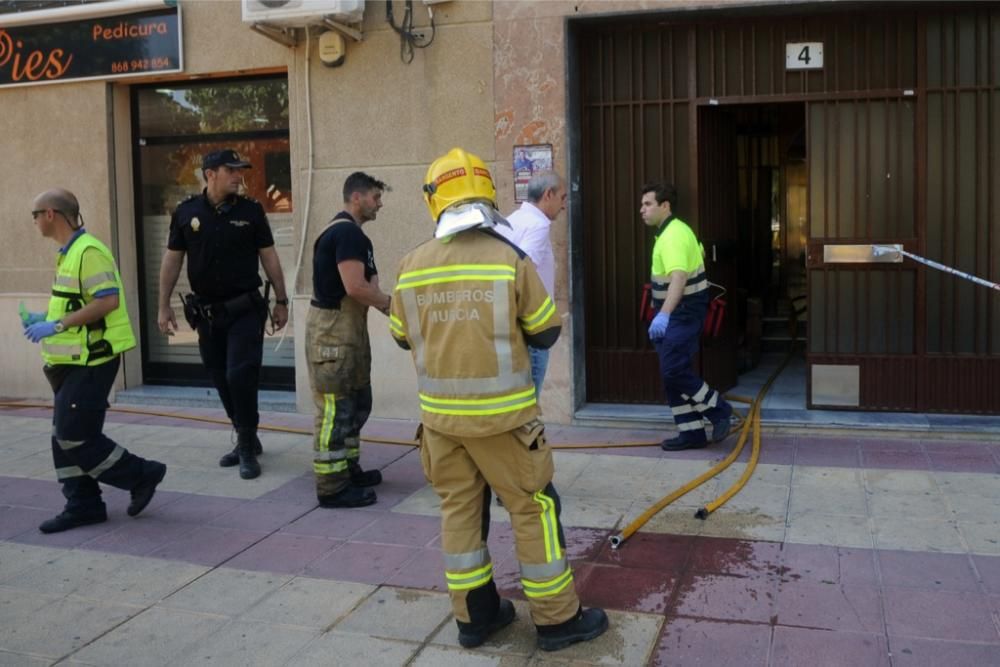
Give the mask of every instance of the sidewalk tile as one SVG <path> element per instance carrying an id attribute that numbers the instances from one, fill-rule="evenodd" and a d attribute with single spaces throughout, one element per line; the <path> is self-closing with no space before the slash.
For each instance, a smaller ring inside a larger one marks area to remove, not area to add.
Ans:
<path id="1" fill-rule="evenodd" d="M 928 492 L 935 493 L 941 491 L 934 475 L 945 475 L 949 473 L 933 473 L 916 470 L 864 470 L 863 474 L 866 482 L 866 486 L 869 493 L 923 493 Z"/>
<path id="2" fill-rule="evenodd" d="M 301 517 L 310 511 L 312 507 L 280 501 L 249 501 L 241 504 L 229 511 L 213 518 L 208 524 L 229 528 L 268 532 L 276 530 Z"/>
<path id="3" fill-rule="evenodd" d="M 380 638 L 421 642 L 426 641 L 451 614 L 451 605 L 449 595 L 442 593 L 432 593 L 407 589 L 398 589 L 386 586 L 380 588 L 353 610 L 334 627 L 339 632 L 351 632 Z"/>
<path id="4" fill-rule="evenodd" d="M 587 601 L 587 605 L 614 609 L 662 614 L 666 612 L 678 581 L 677 574 L 654 570 L 594 565 L 586 580 L 578 589 L 579 596 Z"/>
<path id="5" fill-rule="evenodd" d="M 101 523 L 84 526 L 61 532 L 48 534 L 40 532 L 37 528 L 23 532 L 11 538 L 12 541 L 24 544 L 71 549 L 81 545 L 100 536 L 110 533 L 125 526 L 131 519 L 121 516 L 109 516 L 108 521 Z M 59 512 L 51 512 L 45 519 L 54 516 Z"/>
<path id="6" fill-rule="evenodd" d="M 394 586 L 447 592 L 444 573 L 444 558 L 439 548 L 424 548 L 419 550 L 416 556 L 386 582 L 389 585 Z"/>
<path id="7" fill-rule="evenodd" d="M 872 588 L 802 582 L 781 582 L 777 597 L 777 620 L 780 625 L 803 626 L 820 629 L 874 633 L 880 634 L 884 632 L 880 599 L 878 591 Z"/>
<path id="8" fill-rule="evenodd" d="M 74 660 L 97 665 L 163 665 L 185 650 L 225 624 L 225 618 L 156 607 L 152 607 L 89 644 L 73 655 Z"/>
<path id="9" fill-rule="evenodd" d="M 528 657 L 501 656 L 483 654 L 478 648 L 470 650 L 445 648 L 434 646 L 428 646 L 423 648 L 409 665 L 413 667 L 517 667 L 528 665 Z"/>
<path id="10" fill-rule="evenodd" d="M 353 667 L 402 667 L 409 664 L 412 658 L 421 647 L 420 643 L 388 640 L 335 631 L 331 631 L 323 634 L 295 656 L 290 663 L 298 667 L 325 667 L 333 664 L 335 656 L 336 664 L 349 665 Z"/>
<path id="11" fill-rule="evenodd" d="M 564 527 L 566 543 L 566 554 L 571 560 L 593 561 L 598 555 L 609 543 L 609 531 L 605 529 Z"/>
<path id="12" fill-rule="evenodd" d="M 339 548 L 344 542 L 326 538 L 275 532 L 236 556 L 225 564 L 229 567 L 278 573 L 297 574 L 302 573 L 309 564 Z"/>
<path id="13" fill-rule="evenodd" d="M 743 667 L 766 666 L 772 628 L 768 624 L 734 623 L 684 618 L 674 618 L 668 621 L 649 663 L 656 667 L 672 667 L 676 665 L 739 665 Z"/>
<path id="14" fill-rule="evenodd" d="M 1000 645 L 959 642 L 924 638 L 894 637 L 889 640 L 892 651 L 893 665 L 901 667 L 938 667 L 942 665 L 1000 665 Z"/>
<path id="15" fill-rule="evenodd" d="M 875 543 L 879 549 L 897 549 L 921 551 L 946 552 L 960 553 L 967 551 L 955 521 L 910 519 L 905 515 L 890 516 L 873 517 Z"/>
<path id="16" fill-rule="evenodd" d="M 970 552 L 985 555 L 1000 555 L 1000 523 L 988 522 L 983 523 L 960 521 L 957 526 L 968 547 Z"/>
<path id="17" fill-rule="evenodd" d="M 316 502 L 315 479 L 313 473 L 305 473 L 260 496 L 258 500 L 283 501 L 297 503 Z"/>
<path id="18" fill-rule="evenodd" d="M 381 518 L 381 514 L 377 512 L 363 512 L 359 510 L 318 508 L 281 528 L 281 532 L 295 534 L 341 539 L 348 539 L 360 530 Z"/>
<path id="19" fill-rule="evenodd" d="M 1000 643 L 1000 636 L 994 624 L 990 605 L 986 596 L 973 593 L 959 593 L 936 591 L 923 591 L 900 589 L 888 589 L 883 593 L 888 635 Z"/>
<path id="20" fill-rule="evenodd" d="M 973 555 L 971 558 L 986 591 L 990 593 L 1000 593 L 1000 557 L 985 555 Z"/>
<path id="21" fill-rule="evenodd" d="M 798 485 L 792 487 L 789 502 L 788 513 L 792 517 L 812 512 L 864 516 L 869 511 L 864 490 L 860 483 L 836 489 Z"/>
<path id="22" fill-rule="evenodd" d="M 722 575 L 707 575 L 689 574 L 680 582 L 675 609 L 670 610 L 678 615 L 725 620 L 737 620 L 757 622 L 769 622 L 774 613 L 774 604 L 777 585 L 775 579 L 768 577 L 747 578 Z"/>
<path id="23" fill-rule="evenodd" d="M 779 626 L 774 629 L 771 664 L 776 667 L 781 666 L 797 667 L 803 665 L 821 665 L 825 667 L 887 667 L 890 663 L 884 637 L 874 634 L 841 632 L 804 628 L 796 628 Z"/>
<path id="24" fill-rule="evenodd" d="M 795 466 L 815 466 L 857 468 L 861 465 L 858 447 L 853 443 L 840 443 L 829 446 L 823 446 L 818 443 L 811 442 L 807 439 L 803 439 L 798 444 L 795 455 Z"/>
<path id="25" fill-rule="evenodd" d="M 390 512 L 379 516 L 374 522 L 359 530 L 351 536 L 351 541 L 419 547 L 425 547 L 439 534 L 441 526 L 440 520 L 436 518 L 415 516 L 408 516 Z"/>
<path id="26" fill-rule="evenodd" d="M 0 584 L 15 577 L 19 577 L 35 568 L 49 563 L 65 555 L 65 550 L 13 543 L 0 542 Z"/>
<path id="27" fill-rule="evenodd" d="M 930 461 L 925 453 L 921 451 L 868 451 L 862 448 L 861 457 L 862 466 L 871 469 L 920 470 L 928 470 L 932 467 Z"/>
<path id="28" fill-rule="evenodd" d="M 377 588 L 368 585 L 346 582 L 331 581 L 304 577 L 296 577 L 249 608 L 242 616 L 242 620 L 253 620 L 276 624 L 294 625 L 320 629 L 328 628 L 345 616 Z"/>
<path id="29" fill-rule="evenodd" d="M 931 468 L 935 470 L 961 472 L 995 474 L 999 471 L 996 461 L 989 451 L 972 454 L 928 452 Z"/>
<path id="30" fill-rule="evenodd" d="M 760 542 L 744 540 L 709 537 L 702 536 L 696 539 L 693 545 L 689 562 L 689 568 L 696 572 L 745 576 L 767 576 L 777 572 L 781 559 L 781 544 L 773 542 Z"/>
<path id="31" fill-rule="evenodd" d="M 142 612 L 143 607 L 102 602 L 91 599 L 68 597 L 56 600 L 37 610 L 32 614 L 24 616 L 5 625 L 3 632 L 3 648 L 13 651 L 36 654 L 52 658 L 58 658 L 76 651 L 128 619 Z M 44 618 L 44 623 L 39 623 L 40 618 Z"/>
<path id="32" fill-rule="evenodd" d="M 313 562 L 306 569 L 308 576 L 371 584 L 382 584 L 395 575 L 410 560 L 420 552 L 419 548 L 390 545 L 379 545 L 356 542 L 347 542 L 343 546 Z"/>
<path id="33" fill-rule="evenodd" d="M 62 495 L 59 485 L 54 481 L 47 481 L 8 476 L 2 476 L 0 480 L 0 504 L 46 510 L 60 510 L 64 507 L 65 499 Z"/>
<path id="34" fill-rule="evenodd" d="M 232 617 L 237 616 L 267 595 L 280 588 L 292 579 L 289 575 L 253 572 L 223 567 L 214 569 L 197 578 L 164 599 L 158 605 L 162 607 Z"/>
<path id="35" fill-rule="evenodd" d="M 626 568 L 637 568 L 656 569 L 667 572 L 679 572 L 686 566 L 696 538 L 692 536 L 640 532 L 633 535 L 618 549 L 612 549 L 609 542 L 604 545 L 596 559 L 598 563 L 622 566 Z"/>
<path id="36" fill-rule="evenodd" d="M 788 517 L 788 525 L 785 538 L 787 542 L 806 544 L 833 545 L 860 548 L 872 548 L 873 542 L 867 516 L 828 514 L 813 512 L 807 512 Z"/>
<path id="37" fill-rule="evenodd" d="M 148 555 L 156 558 L 171 559 L 212 566 L 220 565 L 265 537 L 268 533 L 204 526 L 200 526 L 176 540 L 153 551 Z"/>
<path id="38" fill-rule="evenodd" d="M 226 513 L 247 502 L 243 500 L 210 495 L 190 494 L 184 494 L 179 498 L 169 503 L 157 508 L 156 516 L 161 519 L 184 523 L 202 524 L 207 523 L 219 516 Z"/>
<path id="39" fill-rule="evenodd" d="M 4 667 L 48 667 L 54 664 L 54 660 L 42 658 L 0 650 L 0 665 L 4 665 Z"/>
<path id="40" fill-rule="evenodd" d="M 882 581 L 885 587 L 908 588 L 959 592 L 980 592 L 979 583 L 971 567 L 968 555 L 902 551 L 878 550 L 878 556 Z"/>
<path id="41" fill-rule="evenodd" d="M 52 510 L 46 510 L 22 507 L 0 506 L 0 540 L 6 540 L 26 532 L 38 530 L 38 525 L 55 514 Z"/>
<path id="42" fill-rule="evenodd" d="M 926 491 L 919 493 L 909 493 L 881 492 L 868 494 L 868 505 L 870 515 L 874 517 L 899 517 L 913 519 L 952 519 L 950 509 L 945 501 L 945 496 L 939 492 Z"/>
<path id="43" fill-rule="evenodd" d="M 235 621 L 225 625 L 203 639 L 168 664 L 173 666 L 186 667 L 197 664 L 228 665 L 247 667 L 267 667 L 286 664 L 300 650 L 320 634 L 320 630 L 296 627 L 278 626 L 268 623 L 241 621 Z"/>
<path id="44" fill-rule="evenodd" d="M 161 520 L 157 517 L 146 517 L 144 515 L 137 520 L 122 524 L 118 529 L 98 536 L 82 544 L 82 548 L 112 553 L 129 554 L 139 556 L 146 555 L 166 544 L 174 541 L 193 531 L 197 527 L 195 524 Z"/>

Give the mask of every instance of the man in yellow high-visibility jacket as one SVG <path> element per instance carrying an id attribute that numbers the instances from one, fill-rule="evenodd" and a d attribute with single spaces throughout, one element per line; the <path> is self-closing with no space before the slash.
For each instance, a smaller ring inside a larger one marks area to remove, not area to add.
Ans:
<path id="1" fill-rule="evenodd" d="M 105 245 L 84 230 L 76 196 L 64 189 L 52 189 L 41 194 L 34 199 L 32 217 L 41 234 L 60 244 L 51 296 L 47 313 L 22 313 L 25 337 L 41 346 L 45 374 L 54 391 L 53 432 L 51 442 L 54 464 L 67 501 L 64 511 L 38 526 L 43 533 L 52 533 L 108 520 L 98 481 L 131 492 L 127 514 L 134 517 L 146 507 L 166 472 L 166 465 L 131 454 L 102 433 L 108 397 L 120 365 L 120 354 L 136 345 L 127 313 L 121 281 L 113 257 Z"/>
<path id="2" fill-rule="evenodd" d="M 551 480 L 554 472 L 552 453 L 545 438 L 532 379 L 528 346 L 546 349 L 556 343 L 562 323 L 551 297 L 528 256 L 492 229 L 497 224 L 509 224 L 497 214 L 495 190 L 489 170 L 479 157 L 456 148 L 432 163 L 424 181 L 425 200 L 437 227 L 434 237 L 403 257 L 390 308 L 390 330 L 397 343 L 414 354 L 422 416 L 421 457 L 424 471 L 440 498 L 445 575 L 463 648 L 476 647 L 515 618 L 512 602 L 499 598 L 487 543 L 491 489 L 497 493 L 511 517 L 522 586 L 529 603 L 541 650 L 555 650 L 600 636 L 609 625 L 603 609 L 583 609 L 577 596 L 560 521 L 560 499 Z"/>

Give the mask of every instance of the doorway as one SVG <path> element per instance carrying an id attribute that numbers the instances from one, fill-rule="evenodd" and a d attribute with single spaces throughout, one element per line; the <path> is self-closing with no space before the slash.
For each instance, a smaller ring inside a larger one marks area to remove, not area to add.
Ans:
<path id="1" fill-rule="evenodd" d="M 805 103 L 737 105 L 703 105 L 698 110 L 699 235 L 705 248 L 708 276 L 726 302 L 725 326 L 717 337 L 703 341 L 702 372 L 709 383 L 724 390 L 739 385 L 744 392 L 761 385 L 788 352 L 796 355 L 781 384 L 803 397 L 805 380 L 804 340 L 807 330 L 807 282 L 806 278 L 807 218 L 806 118 Z"/>

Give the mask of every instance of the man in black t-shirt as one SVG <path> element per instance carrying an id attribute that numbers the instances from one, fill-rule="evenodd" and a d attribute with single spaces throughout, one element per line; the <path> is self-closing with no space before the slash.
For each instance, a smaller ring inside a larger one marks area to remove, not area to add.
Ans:
<path id="1" fill-rule="evenodd" d="M 225 467 L 239 465 L 240 478 L 251 479 L 261 474 L 257 458 L 263 451 L 257 435 L 259 378 L 262 359 L 264 326 L 268 315 L 268 305 L 260 294 L 259 262 L 274 287 L 276 303 L 272 316 L 275 329 L 283 328 L 288 318 L 288 303 L 282 270 L 265 212 L 259 202 L 238 194 L 242 181 L 242 171 L 251 167 L 235 150 L 220 150 L 204 155 L 202 166 L 207 185 L 201 194 L 190 197 L 178 206 L 171 219 L 167 249 L 163 258 L 160 273 L 158 323 L 160 331 L 170 337 L 178 328 L 170 302 L 186 254 L 188 261 L 188 276 L 195 300 L 191 322 L 197 329 L 201 357 L 237 434 L 237 447 L 220 458 L 219 465 Z"/>
<path id="2" fill-rule="evenodd" d="M 360 431 L 368 418 L 372 407 L 371 376 L 371 352 L 367 329 L 367 311 L 371 306 L 388 315 L 391 298 L 380 289 L 371 240 L 363 232 L 362 225 L 376 218 L 386 184 L 367 174 L 356 171 L 348 177 L 343 188 L 344 210 L 337 214 L 315 241 L 313 263 L 313 296 L 306 323 L 306 352 L 310 380 L 316 409 L 314 443 L 314 469 L 318 499 L 322 507 L 359 507 L 376 503 L 376 494 L 370 487 L 380 484 L 382 477 L 378 470 L 363 471 L 359 462 Z"/>

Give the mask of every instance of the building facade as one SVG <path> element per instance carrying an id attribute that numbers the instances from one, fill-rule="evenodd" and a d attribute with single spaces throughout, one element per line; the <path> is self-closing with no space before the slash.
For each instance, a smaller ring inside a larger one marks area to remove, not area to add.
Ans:
<path id="1" fill-rule="evenodd" d="M 415 36 L 405 40 L 388 22 L 386 2 L 365 2 L 361 24 L 348 26 L 342 63 L 329 68 L 320 60 L 320 30 L 296 31 L 294 45 L 265 37 L 242 20 L 240 1 L 181 1 L 178 21 L 180 58 L 169 71 L 21 86 L 25 78 L 0 86 L 4 124 L 0 198 L 9 240 L 0 249 L 0 306 L 4 311 L 0 396 L 43 397 L 47 392 L 34 349 L 20 338 L 17 303 L 41 307 L 50 283 L 51 249 L 29 222 L 29 203 L 38 190 L 64 185 L 78 194 L 88 229 L 112 244 L 119 261 L 141 347 L 126 355 L 121 385 L 203 383 L 191 333 L 168 340 L 155 330 L 156 282 L 170 212 L 179 200 L 199 190 L 200 154 L 217 146 L 234 146 L 253 161 L 246 188 L 268 211 L 288 281 L 295 284 L 293 319 L 287 335 L 267 338 L 265 385 L 296 390 L 302 410 L 311 410 L 300 327 L 309 298 L 312 241 L 339 207 L 341 183 L 358 168 L 391 184 L 378 219 L 369 226 L 383 287 L 392 287 L 399 258 L 433 232 L 419 189 L 429 161 L 456 145 L 480 155 L 493 166 L 502 211 L 512 210 L 531 157 L 547 160 L 570 181 L 569 209 L 553 226 L 557 301 L 565 332 L 553 352 L 543 397 L 547 420 L 568 424 L 585 403 L 662 403 L 654 356 L 637 315 L 653 237 L 638 217 L 639 188 L 657 178 L 677 184 L 680 214 L 698 229 L 710 278 L 726 290 L 726 325 L 705 344 L 698 363 L 723 387 L 755 361 L 754 321 L 801 316 L 807 374 L 802 389 L 811 408 L 1000 413 L 1000 294 L 913 263 L 844 257 L 875 244 L 891 244 L 997 282 L 1000 272 L 1000 10 L 988 3 L 720 2 L 469 2 L 454 0 L 433 5 L 433 41 L 429 42 L 430 18 L 422 2 L 412 7 Z M 383 317 L 370 316 L 376 417 L 417 417 L 412 365 L 390 340 Z M 0 82 L 30 61 L 22 38 L 0 53 Z M 0 13 L 0 32 L 23 36 L 25 28 L 6 25 Z M 400 27 L 406 3 L 396 1 L 393 22 Z"/>

